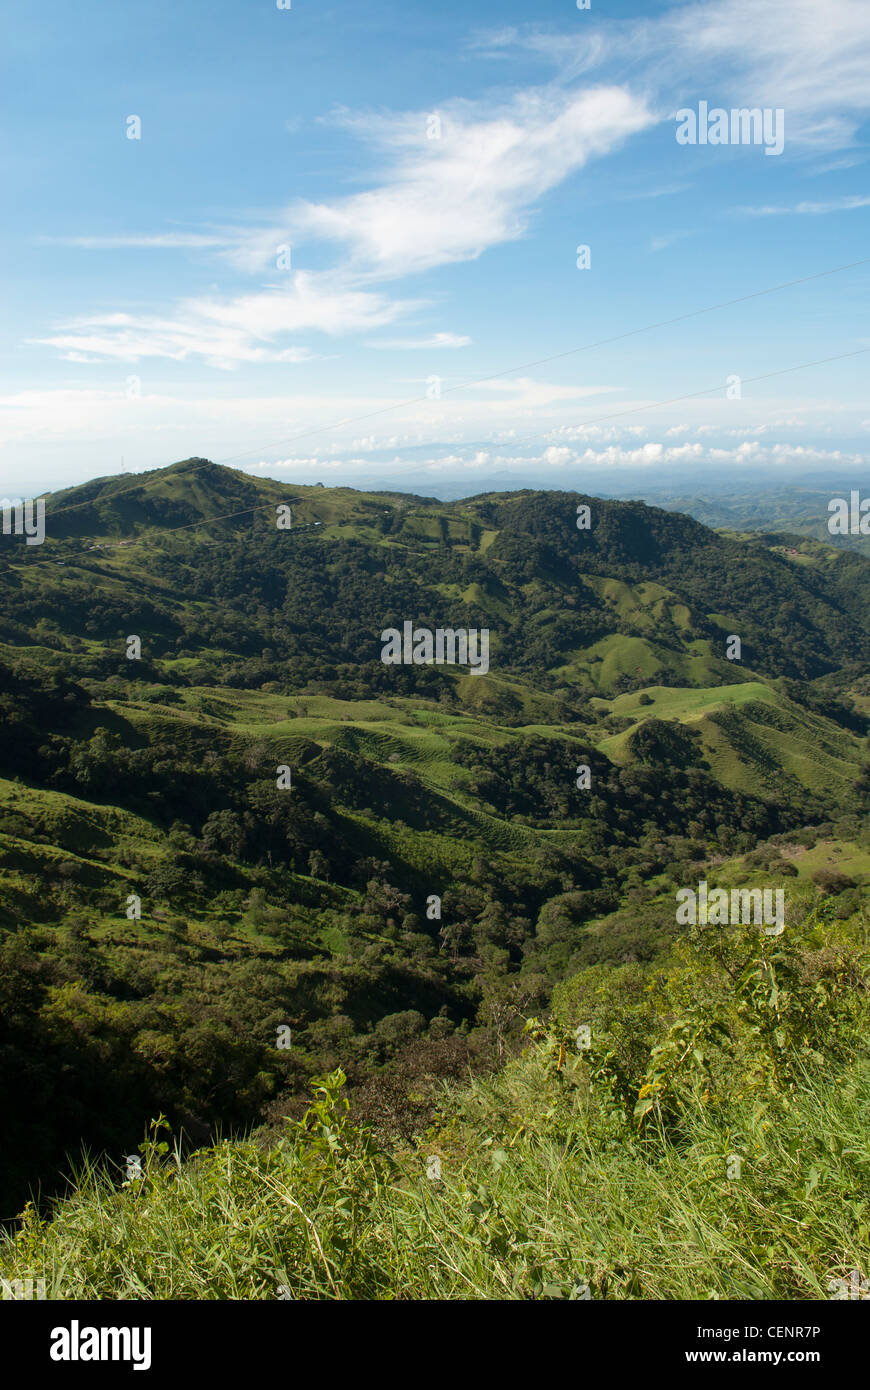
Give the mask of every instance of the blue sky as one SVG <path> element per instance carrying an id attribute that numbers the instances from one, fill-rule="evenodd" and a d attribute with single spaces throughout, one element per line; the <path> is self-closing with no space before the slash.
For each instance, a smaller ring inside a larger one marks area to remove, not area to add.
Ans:
<path id="1" fill-rule="evenodd" d="M 569 487 L 639 475 L 658 487 L 685 473 L 699 479 L 772 471 L 788 480 L 814 469 L 858 477 L 870 453 L 869 355 L 843 356 L 870 347 L 867 264 L 607 344 L 600 341 L 869 257 L 870 7 L 865 0 L 734 0 L 683 4 L 568 1 L 293 0 L 289 11 L 265 0 L 152 0 L 144 7 L 84 0 L 74 6 L 18 7 L 0 59 L 2 290 L 0 417 L 0 492 L 17 496 L 198 454 L 292 482 L 379 483 L 429 492 L 467 478 L 469 493 L 494 478 Z M 675 111 L 708 105 L 782 110 L 785 138 L 781 155 L 757 145 L 679 145 Z M 590 247 L 590 268 L 577 269 L 577 245 Z M 141 139 L 127 138 L 130 117 L 140 117 Z M 786 371 L 831 356 L 843 360 Z"/>

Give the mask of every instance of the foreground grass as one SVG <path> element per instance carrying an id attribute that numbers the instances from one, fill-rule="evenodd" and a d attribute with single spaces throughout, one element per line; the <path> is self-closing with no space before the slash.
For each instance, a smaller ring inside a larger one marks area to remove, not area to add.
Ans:
<path id="1" fill-rule="evenodd" d="M 635 966 L 603 971 L 594 966 L 559 989 L 550 1022 L 529 1021 L 529 1048 L 496 1075 L 445 1095 L 440 1121 L 413 1147 L 387 1153 L 349 1122 L 341 1071 L 320 1080 L 309 1112 L 270 1149 L 255 1141 L 224 1142 L 182 1161 L 155 1121 L 152 1140 L 142 1146 L 141 1176 L 123 1182 L 90 1165 L 44 1220 L 28 1206 L 14 1235 L 0 1237 L 0 1278 L 46 1280 L 46 1297 L 62 1299 L 765 1299 L 809 1300 L 842 1295 L 854 1270 L 865 1281 L 870 1270 L 870 1080 L 867 924 L 862 915 L 840 924 L 812 909 L 779 938 L 753 931 L 701 932 L 679 943 L 667 967 L 650 979 Z"/>
<path id="2" fill-rule="evenodd" d="M 46 1297 L 65 1299 L 252 1299 L 297 1298 L 456 1299 L 593 1298 L 692 1299 L 827 1298 L 829 1281 L 868 1268 L 868 1182 L 867 1111 L 870 1065 L 857 1065 L 848 1076 L 816 1076 L 773 1121 L 758 1114 L 739 1178 L 726 1176 L 737 1138 L 730 1126 L 716 1125 L 699 1101 L 679 1144 L 629 1135 L 616 1113 L 603 1128 L 587 1093 L 561 1080 L 539 1057 L 511 1064 L 498 1080 L 471 1087 L 448 1128 L 416 1155 L 382 1156 L 343 1122 L 336 1086 L 324 1087 L 313 1123 L 267 1154 L 252 1143 L 223 1143 L 183 1164 L 155 1144 L 146 1147 L 142 1178 L 120 1188 L 92 1168 L 46 1226 L 28 1210 L 18 1235 L 0 1250 L 3 1278 L 46 1278 Z M 441 1180 L 426 1176 L 438 1155 Z"/>

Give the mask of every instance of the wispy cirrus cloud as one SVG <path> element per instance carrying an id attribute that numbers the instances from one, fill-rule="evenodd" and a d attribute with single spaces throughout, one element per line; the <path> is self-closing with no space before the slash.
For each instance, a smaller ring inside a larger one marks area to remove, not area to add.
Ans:
<path id="1" fill-rule="evenodd" d="M 787 141 L 804 149 L 837 150 L 854 144 L 858 129 L 870 113 L 870 5 L 861 0 L 766 0 L 763 5 L 754 0 L 695 0 L 675 5 L 651 17 L 615 20 L 592 31 L 576 24 L 558 34 L 532 25 L 499 30 L 477 42 L 479 51 L 498 57 L 535 53 L 557 65 L 564 83 L 603 69 L 621 79 L 630 70 L 634 90 L 643 93 L 663 117 L 688 100 L 708 94 L 738 106 L 769 106 L 786 110 Z"/>
<path id="2" fill-rule="evenodd" d="M 656 252 L 666 249 L 670 246 L 694 234 L 690 229 L 681 229 L 651 238 L 649 250 L 652 252 Z"/>
<path id="3" fill-rule="evenodd" d="M 375 349 L 413 351 L 420 350 L 445 349 L 453 349 L 460 348 L 470 345 L 472 341 L 471 337 L 445 332 L 437 332 L 424 337 L 414 338 L 396 338 L 371 340 L 367 342 L 367 346 Z"/>
<path id="4" fill-rule="evenodd" d="M 796 215 L 822 215 L 857 209 L 870 206 L 870 195 L 849 195 L 838 198 L 820 201 L 802 201 L 792 205 L 769 205 L 754 207 L 749 206 L 738 208 L 737 211 L 749 216 Z"/>
<path id="5" fill-rule="evenodd" d="M 718 4 L 694 3 L 671 12 L 660 20 L 659 38 L 674 44 L 676 60 L 687 62 L 694 77 L 718 72 L 740 105 L 784 107 L 789 138 L 806 147 L 837 148 L 850 145 L 870 110 L 870 85 L 866 79 L 870 60 L 870 9 L 864 0 L 827 0 L 823 7 L 815 0 L 767 0 L 763 6 L 752 0 L 726 0 Z"/>
<path id="6" fill-rule="evenodd" d="M 45 236 L 38 239 L 43 243 L 98 250 L 113 249 L 181 249 L 224 248 L 232 243 L 226 234 L 187 233 L 177 232 L 162 232 L 84 236 Z"/>

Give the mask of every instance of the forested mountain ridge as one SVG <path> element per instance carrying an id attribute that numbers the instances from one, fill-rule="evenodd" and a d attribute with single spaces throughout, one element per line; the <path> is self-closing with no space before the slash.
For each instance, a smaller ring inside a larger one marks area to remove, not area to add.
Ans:
<path id="1" fill-rule="evenodd" d="M 725 655 L 719 640 L 726 619 L 742 629 L 744 661 L 767 674 L 812 677 L 861 657 L 860 630 L 869 608 L 864 557 L 830 551 L 827 565 L 796 563 L 761 544 L 720 537 L 687 517 L 632 502 L 600 501 L 574 493 L 497 494 L 454 503 L 341 489 L 289 488 L 196 459 L 142 476 L 135 485 L 126 476 L 91 483 L 47 499 L 47 544 L 25 551 L 24 559 L 36 565 L 60 561 L 74 572 L 63 577 L 61 604 L 68 611 L 75 603 L 79 573 L 134 583 L 122 597 L 128 605 L 144 579 L 161 621 L 161 638 L 187 644 L 193 635 L 167 603 L 166 585 L 191 600 L 213 600 L 235 608 L 256 624 L 248 643 L 260 635 L 257 617 L 286 618 L 289 631 L 272 633 L 290 653 L 307 634 L 315 651 L 323 641 L 330 659 L 369 663 L 377 654 L 371 636 L 406 599 L 490 624 L 506 669 L 536 661 L 521 636 L 533 617 L 550 644 L 546 672 L 561 652 L 591 647 L 620 624 L 670 651 L 688 639 L 708 643 L 711 661 Z M 601 591 L 600 578 L 632 585 L 659 583 L 668 594 L 620 596 Z M 275 512 L 280 503 L 293 506 L 293 530 L 277 530 Z M 343 620 L 358 581 L 356 632 Z M 583 503 L 593 512 L 588 530 L 576 529 L 576 510 Z M 662 610 L 662 600 L 689 608 L 682 623 Z M 118 589 L 106 595 L 105 621 L 110 621 Z M 327 624 L 316 607 L 337 602 Z M 7 541 L 2 555 L 18 559 Z M 137 606 L 123 618 L 152 610 Z M 718 616 L 724 595 L 728 611 Z"/>
<path id="2" fill-rule="evenodd" d="M 870 562 L 856 553 L 720 536 L 682 515 L 570 493 L 495 494 L 456 502 L 319 487 L 288 487 L 195 459 L 136 478 L 101 479 L 47 498 L 44 544 L 0 537 L 0 827 L 3 1103 L 10 1135 L 0 1176 L 7 1215 L 84 1140 L 117 1153 L 134 1145 L 147 1118 L 161 1109 L 197 1143 L 217 1124 L 240 1127 L 292 1108 L 313 1073 L 344 1064 L 359 1105 L 381 1115 L 385 1085 L 399 1095 L 389 1122 L 417 1124 L 409 1097 L 425 1074 L 455 1075 L 504 1055 L 528 1011 L 545 1006 L 555 985 L 583 967 L 655 962 L 674 938 L 672 891 L 698 863 L 761 851 L 758 867 L 795 872 L 781 849 L 808 823 L 853 845 L 852 893 L 864 877 L 860 828 L 870 789 L 865 769 L 870 664 L 862 660 L 870 599 Z M 490 669 L 383 663 L 381 633 L 404 626 L 489 630 Z M 736 635 L 741 660 L 725 655 Z"/>

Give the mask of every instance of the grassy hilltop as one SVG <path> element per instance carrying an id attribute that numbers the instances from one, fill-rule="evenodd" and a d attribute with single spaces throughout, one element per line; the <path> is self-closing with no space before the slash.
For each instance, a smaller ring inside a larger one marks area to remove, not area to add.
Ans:
<path id="1" fill-rule="evenodd" d="M 139 476 L 99 480 L 48 497 L 44 545 L 0 537 L 0 1085 L 7 1131 L 0 1166 L 4 1217 L 54 1190 L 85 1145 L 95 1165 L 57 1218 L 31 1206 L 0 1271 L 48 1270 L 62 1296 L 273 1297 L 279 1285 L 295 1296 L 563 1297 L 585 1284 L 595 1297 L 813 1297 L 868 1240 L 860 1189 L 866 1163 L 866 894 L 870 664 L 862 658 L 870 604 L 870 561 L 854 550 L 715 532 L 681 514 L 570 493 L 493 494 L 450 503 L 398 494 L 284 485 L 194 459 Z M 786 888 L 790 914 L 782 940 L 748 930 L 719 943 L 675 925 L 674 890 L 700 880 Z M 403 624 L 490 630 L 490 671 L 382 664 L 380 633 Z M 153 1139 L 146 1147 L 147 1212 L 122 1164 L 160 1114 L 176 1136 L 179 1169 Z M 682 1221 L 689 1263 L 662 1256 L 664 1213 Z M 237 1259 L 205 1258 L 230 1232 Z M 743 1155 L 743 1179 L 723 1178 L 728 1155 Z M 430 1155 L 442 1156 L 442 1178 L 426 1177 Z M 292 507 L 292 528 L 275 526 L 280 505 Z M 729 637 L 741 638 L 741 660 L 726 659 Z M 592 770 L 589 790 L 576 787 L 578 765 Z M 276 786 L 279 766 L 291 768 L 292 789 Z M 591 1050 L 570 1041 L 589 1022 Z M 592 510 L 589 530 L 575 526 L 580 505 Z M 311 1078 L 326 1079 L 311 1111 Z"/>

